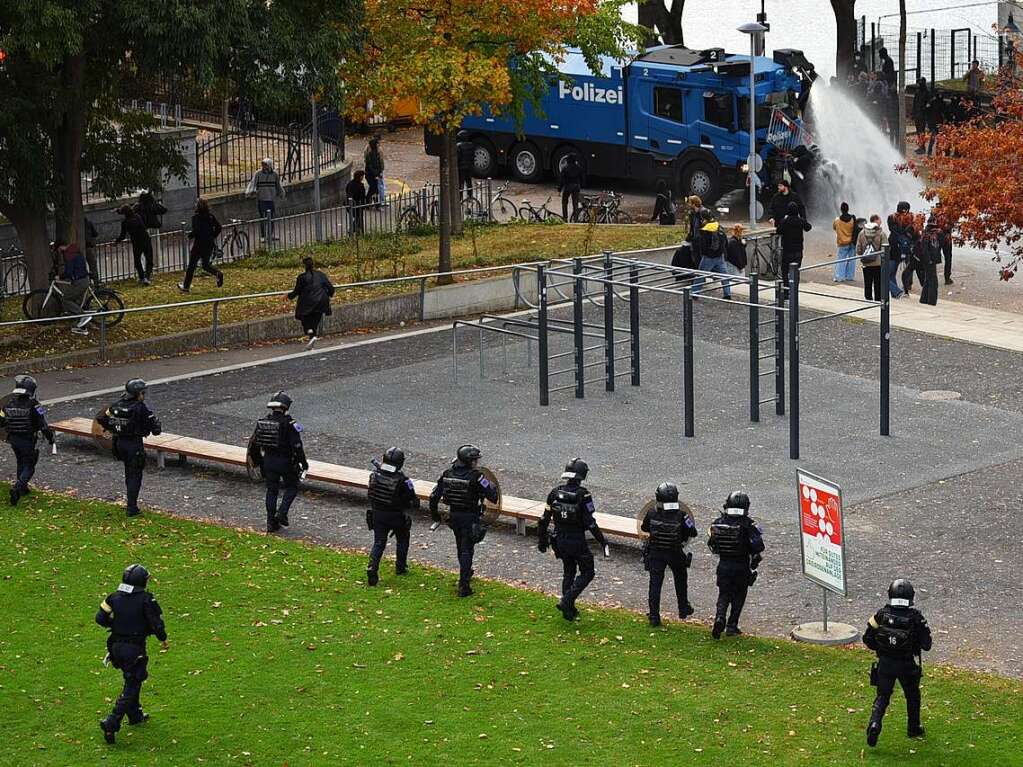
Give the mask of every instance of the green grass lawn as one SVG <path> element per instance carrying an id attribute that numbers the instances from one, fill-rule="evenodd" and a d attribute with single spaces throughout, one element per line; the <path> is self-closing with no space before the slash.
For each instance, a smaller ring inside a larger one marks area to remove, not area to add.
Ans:
<path id="1" fill-rule="evenodd" d="M 437 268 L 437 235 L 429 234 L 398 236 L 384 235 L 256 255 L 224 267 L 225 285 L 218 290 L 213 279 L 197 274 L 190 295 L 184 295 L 176 288 L 184 273 L 157 274 L 153 285 L 145 288 L 132 281 L 113 284 L 130 308 L 242 294 L 290 290 L 301 267 L 302 257 L 311 252 L 335 284 L 435 272 Z M 681 240 L 682 228 L 651 225 L 613 226 L 518 224 L 484 227 L 453 240 L 452 261 L 455 270 L 592 254 L 606 250 L 626 250 L 672 244 Z M 0 330 L 0 363 L 96 347 L 100 335 L 97 329 L 87 338 L 72 335 L 67 324 L 32 329 Z M 109 343 L 149 338 L 181 331 L 211 327 L 212 307 L 204 306 L 149 313 L 129 314 L 121 324 L 108 332 Z M 295 305 L 282 296 L 222 305 L 220 322 L 228 323 L 292 313 Z M 354 289 L 339 293 L 335 301 L 353 301 L 387 293 L 418 291 L 418 284 L 408 283 L 373 289 Z M 2 302 L 2 320 L 21 318 L 21 301 L 13 299 Z"/>
<path id="2" fill-rule="evenodd" d="M 4 608 L 0 613 L 0 702 L 4 723 L 0 765 L 391 765 L 532 764 L 599 765 L 948 765 L 952 767 L 1020 765 L 1023 689 L 1019 682 L 928 666 L 924 687 L 925 740 L 907 740 L 902 695 L 894 701 L 879 748 L 865 752 L 863 733 L 873 693 L 866 680 L 869 656 L 861 651 L 815 649 L 781 640 L 737 639 L 714 642 L 704 628 L 676 624 L 651 632 L 643 616 L 622 611 L 586 609 L 579 624 L 565 624 L 548 597 L 483 580 L 471 600 L 454 598 L 455 575 L 420 567 L 398 580 L 388 560 L 376 590 L 364 586 L 364 556 L 151 514 L 131 522 L 115 506 L 35 493 L 15 510 L 4 509 L 5 544 L 0 551 Z M 92 622 L 99 602 L 116 586 L 123 566 L 141 560 L 153 573 L 151 588 L 164 608 L 171 650 L 161 654 L 155 641 L 142 703 L 153 718 L 144 727 L 124 727 L 115 748 L 104 744 L 97 723 L 119 691 L 120 673 L 101 667 L 105 632 Z"/>

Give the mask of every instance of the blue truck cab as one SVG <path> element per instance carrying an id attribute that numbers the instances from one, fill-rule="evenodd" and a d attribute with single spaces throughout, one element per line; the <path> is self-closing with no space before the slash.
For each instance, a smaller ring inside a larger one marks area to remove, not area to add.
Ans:
<path id="1" fill-rule="evenodd" d="M 588 175 L 653 182 L 663 178 L 681 195 L 696 194 L 709 205 L 727 191 L 745 187 L 749 134 L 749 56 L 730 55 L 719 49 L 697 51 L 678 46 L 661 46 L 646 50 L 624 63 L 605 58 L 600 75 L 593 75 L 579 51 L 570 51 L 559 64 L 560 77 L 552 78 L 537 111 L 528 106 L 521 127 L 510 117 L 484 109 L 481 115 L 468 118 L 461 125 L 475 145 L 474 174 L 485 178 L 506 169 L 521 182 L 537 182 L 549 174 L 557 175 L 569 154 L 576 154 Z M 776 50 L 773 58 L 755 57 L 757 149 L 768 166 L 775 148 L 768 141 L 768 129 L 775 107 L 784 108 L 795 121 L 803 88 L 802 66 L 812 68 L 798 50 Z M 427 133 L 427 151 L 438 155 L 439 141 Z"/>

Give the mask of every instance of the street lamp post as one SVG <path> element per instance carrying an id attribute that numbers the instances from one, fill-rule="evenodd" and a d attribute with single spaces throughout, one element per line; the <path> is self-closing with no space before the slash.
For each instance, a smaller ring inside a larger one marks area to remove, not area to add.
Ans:
<path id="1" fill-rule="evenodd" d="M 738 27 L 738 31 L 748 35 L 750 39 L 749 115 L 749 151 L 747 165 L 749 176 L 749 222 L 750 232 L 755 229 L 757 218 L 757 205 L 758 201 L 757 188 L 758 178 L 757 174 L 756 127 L 755 70 L 755 60 L 758 50 L 763 50 L 763 36 L 769 27 L 759 22 L 749 22 Z"/>

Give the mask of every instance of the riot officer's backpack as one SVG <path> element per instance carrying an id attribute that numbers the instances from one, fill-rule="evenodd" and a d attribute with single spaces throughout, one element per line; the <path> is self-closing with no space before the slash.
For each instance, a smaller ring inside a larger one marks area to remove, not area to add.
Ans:
<path id="1" fill-rule="evenodd" d="M 267 416 L 260 419 L 256 422 L 255 437 L 255 442 L 257 446 L 265 450 L 276 450 L 285 447 L 284 434 L 284 428 L 287 422 Z"/>

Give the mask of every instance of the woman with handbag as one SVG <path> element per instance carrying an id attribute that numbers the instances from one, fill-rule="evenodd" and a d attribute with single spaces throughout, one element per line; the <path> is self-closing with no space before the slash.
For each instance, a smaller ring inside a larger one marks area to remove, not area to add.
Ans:
<path id="1" fill-rule="evenodd" d="M 874 213 L 859 232 L 856 243 L 856 253 L 860 260 L 863 274 L 864 288 L 864 295 L 866 300 L 882 301 L 884 298 L 881 272 L 882 268 L 882 259 L 887 257 L 888 239 L 881 227 L 881 215 Z"/>
<path id="2" fill-rule="evenodd" d="M 223 273 L 211 264 L 211 260 L 217 246 L 216 240 L 221 231 L 222 227 L 210 210 L 207 202 L 200 197 L 196 202 L 194 214 L 191 221 L 191 230 L 188 235 L 192 243 L 184 281 L 177 286 L 182 292 L 189 293 L 196 268 L 200 263 L 204 271 L 215 276 L 217 287 L 222 287 L 224 280 Z"/>
<path id="3" fill-rule="evenodd" d="M 302 324 L 304 333 L 308 340 L 306 348 L 312 348 L 318 338 L 322 317 L 331 315 L 330 298 L 335 294 L 335 288 L 326 274 L 316 269 L 312 256 L 306 256 L 303 260 L 304 272 L 297 277 L 294 289 L 288 295 L 289 300 L 297 299 L 295 316 Z"/>

